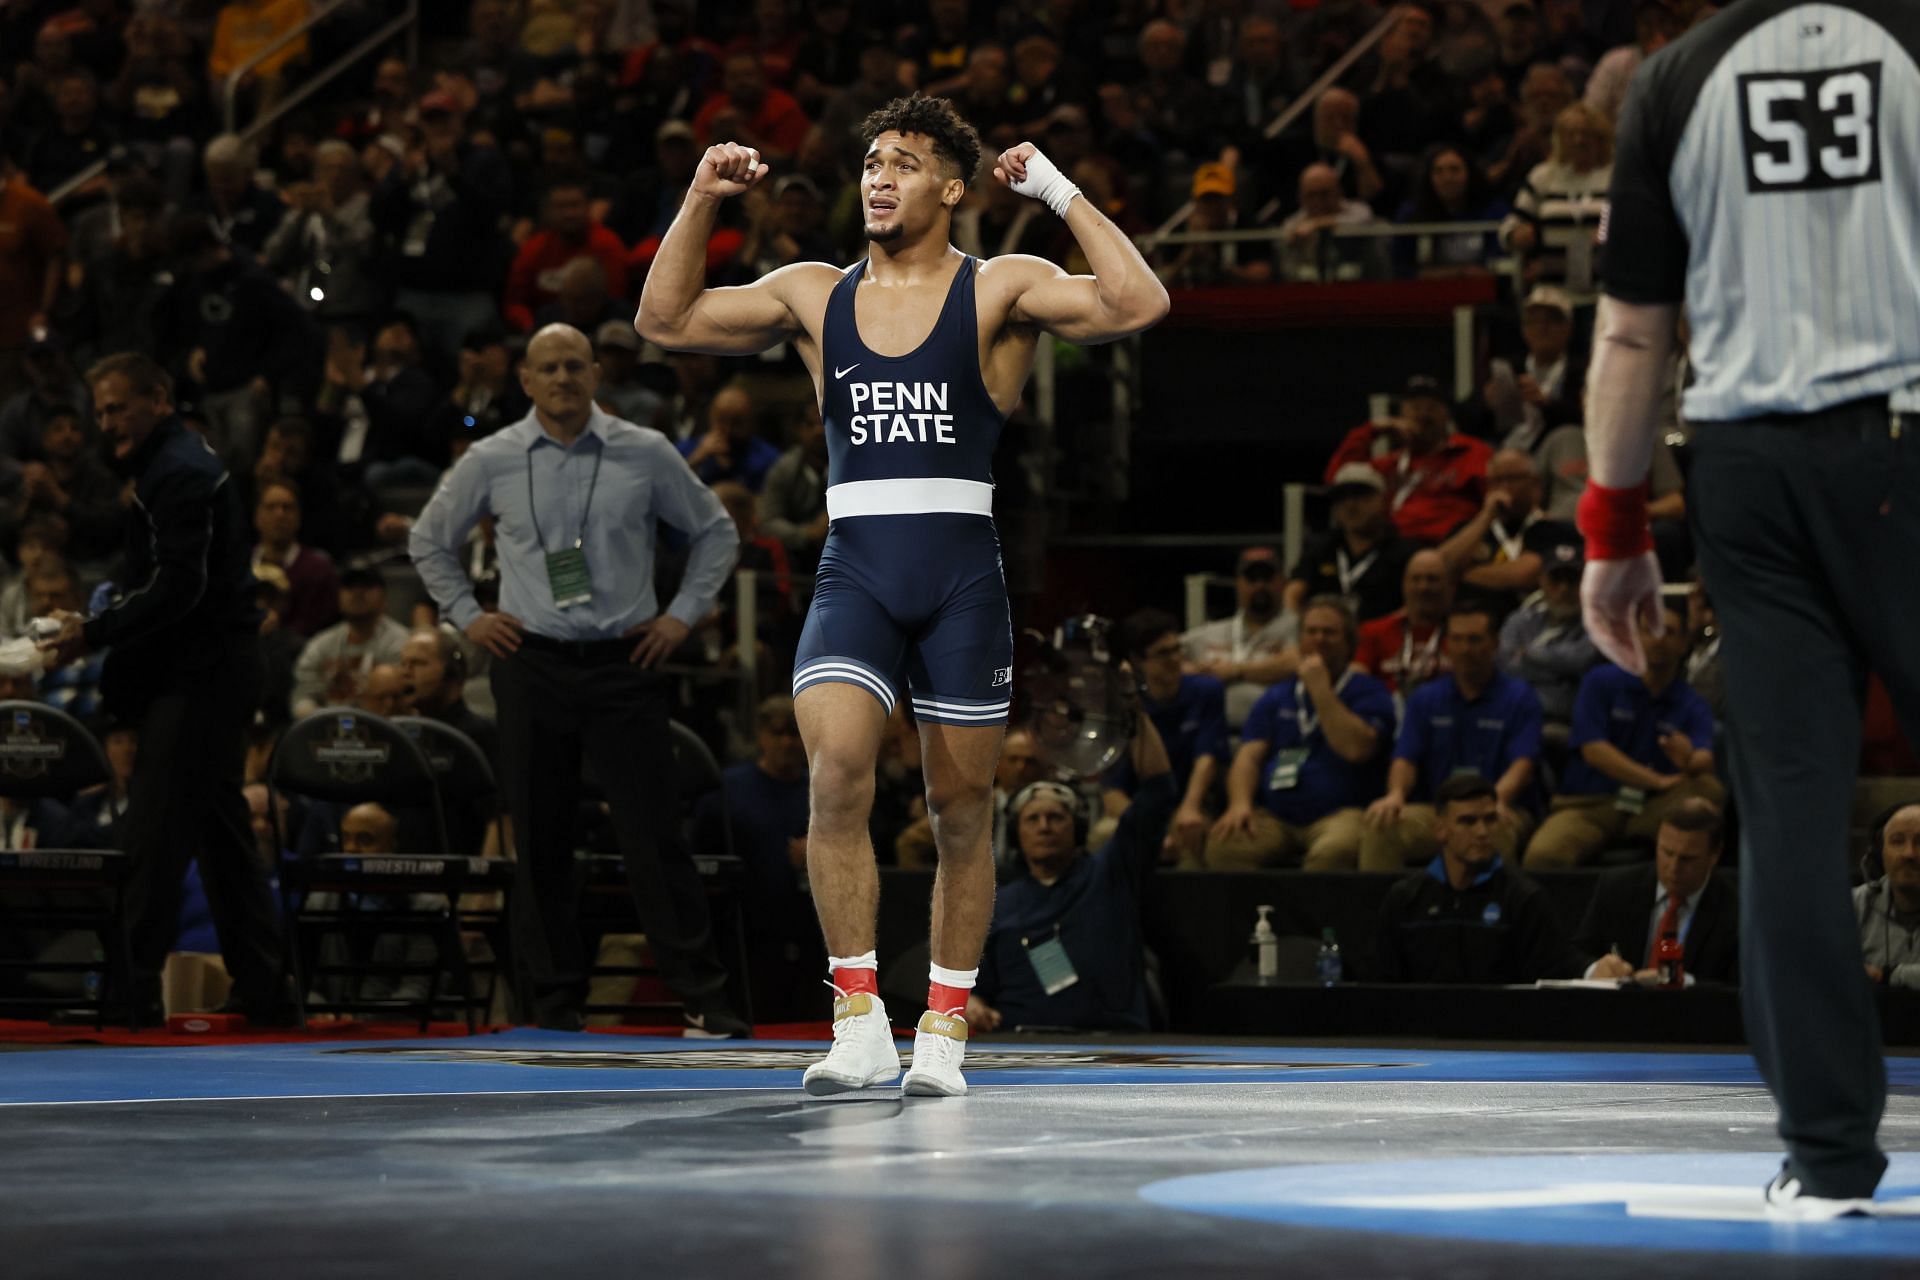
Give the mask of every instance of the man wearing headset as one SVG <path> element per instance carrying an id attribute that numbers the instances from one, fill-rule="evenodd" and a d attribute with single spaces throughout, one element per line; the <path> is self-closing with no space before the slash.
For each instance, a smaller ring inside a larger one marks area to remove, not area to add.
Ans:
<path id="1" fill-rule="evenodd" d="M 1853 900 L 1867 975 L 1877 984 L 1920 990 L 1920 803 L 1906 803 L 1883 813 L 1874 828 L 1862 869 L 1868 881 L 1854 890 Z"/>
<path id="2" fill-rule="evenodd" d="M 1140 914 L 1144 893 L 1180 798 L 1164 743 L 1148 716 L 1138 715 L 1129 757 L 1138 786 L 1112 837 L 1096 850 L 1086 849 L 1087 819 L 1077 792 L 1062 783 L 1042 780 L 1024 787 L 1007 804 L 1009 841 L 1017 847 L 1025 872 L 999 890 L 978 977 L 965 1014 L 974 1031 L 1026 1027 L 1149 1030 Z"/>

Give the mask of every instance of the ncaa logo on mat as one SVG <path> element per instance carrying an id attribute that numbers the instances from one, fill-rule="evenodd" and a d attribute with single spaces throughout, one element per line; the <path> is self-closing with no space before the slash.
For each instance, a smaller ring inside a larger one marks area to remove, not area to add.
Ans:
<path id="1" fill-rule="evenodd" d="M 330 778 L 342 783 L 355 783 L 369 780 L 378 766 L 385 765 L 391 757 L 387 746 L 370 742 L 366 730 L 361 726 L 357 716 L 342 713 L 335 718 L 332 738 L 314 743 L 313 754 L 315 762 L 325 767 Z"/>
<path id="2" fill-rule="evenodd" d="M 1895 1154 L 1875 1201 L 1876 1217 L 1813 1223 L 1777 1223 L 1767 1218 L 1763 1189 L 1780 1167 L 1777 1152 L 1683 1152 L 1379 1160 L 1356 1164 L 1307 1164 L 1193 1175 L 1146 1185 L 1139 1194 L 1150 1203 L 1205 1215 L 1290 1225 L 1508 1244 L 1912 1258 L 1920 1251 L 1920 1156 Z"/>

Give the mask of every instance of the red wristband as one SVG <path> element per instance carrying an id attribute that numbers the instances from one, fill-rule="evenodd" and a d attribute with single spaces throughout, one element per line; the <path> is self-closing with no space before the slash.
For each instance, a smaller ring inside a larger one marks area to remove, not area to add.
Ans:
<path id="1" fill-rule="evenodd" d="M 1653 549 L 1648 512 L 1649 484 L 1645 482 L 1627 488 L 1608 488 L 1589 480 L 1578 503 L 1576 523 L 1585 541 L 1585 557 L 1588 561 L 1633 559 Z"/>

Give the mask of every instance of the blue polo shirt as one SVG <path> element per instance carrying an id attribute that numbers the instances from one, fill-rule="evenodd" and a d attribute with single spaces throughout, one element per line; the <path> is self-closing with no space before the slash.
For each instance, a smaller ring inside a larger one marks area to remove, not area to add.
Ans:
<path id="1" fill-rule="evenodd" d="M 1349 763 L 1331 748 L 1320 725 L 1314 723 L 1310 733 L 1302 734 L 1301 708 L 1312 714 L 1312 702 L 1295 678 L 1271 687 L 1251 709 L 1242 730 L 1242 741 L 1264 741 L 1270 746 L 1262 766 L 1257 796 L 1282 823 L 1306 825 L 1340 809 L 1365 806 L 1382 793 L 1385 777 L 1385 752 L 1362 764 Z M 1350 666 L 1337 686 L 1339 701 L 1374 729 L 1383 743 L 1392 735 L 1395 713 L 1392 693 L 1382 681 Z M 1309 752 L 1300 767 L 1296 786 L 1284 789 L 1274 788 L 1275 766 L 1282 751 L 1303 747 Z"/>
<path id="2" fill-rule="evenodd" d="M 1696 750 L 1711 750 L 1714 744 L 1713 717 L 1707 702 L 1682 679 L 1677 679 L 1655 698 L 1642 679 L 1609 662 L 1586 673 L 1575 699 L 1569 744 L 1573 754 L 1560 790 L 1563 795 L 1613 794 L 1621 784 L 1586 763 L 1578 752 L 1585 744 L 1605 740 L 1637 763 L 1665 775 L 1678 772 L 1657 741 L 1661 735 L 1675 731 L 1684 732 Z"/>
<path id="3" fill-rule="evenodd" d="M 1409 694 L 1394 757 L 1415 764 L 1418 773 L 1412 800 L 1430 801 L 1434 789 L 1457 773 L 1474 772 L 1489 782 L 1497 782 L 1518 759 L 1539 760 L 1542 748 L 1542 711 L 1537 694 L 1523 680 L 1498 673 L 1478 698 L 1468 701 L 1451 675 L 1427 682 Z M 1519 799 L 1524 806 L 1537 808 L 1537 797 L 1530 793 Z"/>
<path id="4" fill-rule="evenodd" d="M 1173 698 L 1161 704 L 1142 693 L 1142 707 L 1160 735 L 1168 754 L 1175 783 L 1183 797 L 1199 758 L 1212 755 L 1224 769 L 1230 758 L 1229 736 L 1224 703 L 1225 685 L 1216 677 L 1196 674 L 1183 676 Z M 1131 795 L 1136 788 L 1131 752 L 1126 753 L 1110 772 L 1106 784 Z"/>

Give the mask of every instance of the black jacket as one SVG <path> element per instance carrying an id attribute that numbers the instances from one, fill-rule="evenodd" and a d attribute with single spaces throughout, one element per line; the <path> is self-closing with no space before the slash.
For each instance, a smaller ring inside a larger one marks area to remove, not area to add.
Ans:
<path id="1" fill-rule="evenodd" d="M 1389 982 L 1529 984 L 1539 979 L 1578 977 L 1586 966 L 1571 947 L 1546 893 L 1537 883 L 1499 862 L 1463 890 L 1455 890 L 1447 880 L 1441 858 L 1437 855 L 1427 869 L 1409 874 L 1387 890 L 1376 935 L 1376 980 Z"/>
<path id="2" fill-rule="evenodd" d="M 206 444 L 174 417 L 160 423 L 129 461 L 135 484 L 134 506 L 128 517 L 124 557 L 112 605 L 84 625 L 89 649 L 111 648 L 102 690 L 112 703 L 135 691 L 149 695 L 171 672 L 207 670 L 231 659 L 233 639 L 257 637 L 259 613 L 254 603 L 246 512 L 223 464 Z"/>
<path id="3" fill-rule="evenodd" d="M 1637 969 L 1645 968 L 1658 882 L 1653 864 L 1613 869 L 1598 877 L 1595 890 L 1573 942 L 1591 963 L 1614 947 Z M 1684 967 L 1699 982 L 1738 984 L 1738 891 L 1728 874 L 1716 870 L 1703 891 L 1684 939 Z"/>

